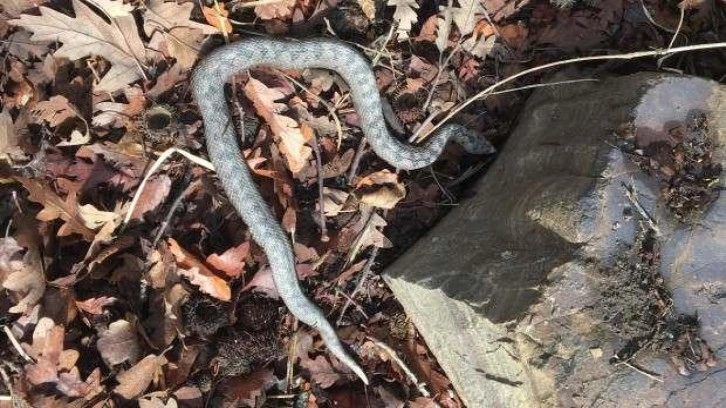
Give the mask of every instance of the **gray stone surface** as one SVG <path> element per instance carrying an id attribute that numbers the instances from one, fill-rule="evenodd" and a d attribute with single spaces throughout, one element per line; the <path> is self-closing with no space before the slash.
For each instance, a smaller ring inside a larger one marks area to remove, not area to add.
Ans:
<path id="1" fill-rule="evenodd" d="M 624 334 L 613 330 L 613 317 L 606 314 L 631 287 L 620 287 L 604 272 L 641 240 L 643 221 L 626 195 L 623 184 L 634 187 L 636 199 L 656 222 L 661 235 L 656 239 L 662 259 L 658 264 L 676 312 L 697 315 L 701 324 L 700 335 L 722 360 L 726 352 L 726 198 L 719 199 L 705 213 L 688 223 L 679 222 L 662 203 L 660 181 L 644 173 L 619 147 L 623 134 L 631 134 L 641 146 L 665 138 L 674 128 L 701 112 L 707 116 L 716 162 L 726 162 L 726 100 L 723 87 L 701 79 L 648 73 L 581 84 L 538 89 L 525 106 L 517 127 L 491 169 L 475 186 L 476 194 L 454 210 L 426 236 L 384 272 L 388 282 L 469 407 L 593 406 L 597 407 L 726 406 L 726 373 L 721 362 L 707 371 L 682 376 L 664 352 L 642 350 L 626 364 L 610 364 L 609 359 L 624 346 Z"/>

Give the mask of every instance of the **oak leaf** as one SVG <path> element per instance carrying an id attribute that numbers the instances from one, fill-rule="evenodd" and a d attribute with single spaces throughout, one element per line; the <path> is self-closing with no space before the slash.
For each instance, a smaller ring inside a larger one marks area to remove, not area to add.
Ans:
<path id="1" fill-rule="evenodd" d="M 2 13 L 1 15 L 11 17 L 17 17 L 23 12 L 34 8 L 47 2 L 49 0 L 3 0 L 2 7 Z"/>
<path id="2" fill-rule="evenodd" d="M 38 102 L 31 110 L 31 114 L 37 119 L 48 122 L 49 126 L 56 127 L 69 119 L 79 117 L 77 108 L 65 97 L 61 95 L 54 95 L 49 100 Z"/>
<path id="3" fill-rule="evenodd" d="M 292 15 L 292 10 L 296 3 L 296 0 L 281 0 L 283 1 L 271 2 L 254 7 L 254 12 L 261 20 L 284 19 Z"/>
<path id="4" fill-rule="evenodd" d="M 138 360 L 141 350 L 134 327 L 131 323 L 125 320 L 117 320 L 109 325 L 108 329 L 99 331 L 99 338 L 97 342 L 97 348 L 104 361 L 111 367 L 126 362 L 134 363 Z"/>
<path id="5" fill-rule="evenodd" d="M 398 175 L 388 170 L 383 170 L 371 174 L 361 179 L 357 184 L 357 190 L 355 193 L 356 197 L 363 203 L 379 208 L 388 209 L 394 208 L 399 201 L 405 198 L 406 192 L 404 185 L 398 181 Z"/>
<path id="6" fill-rule="evenodd" d="M 103 313 L 103 308 L 110 305 L 114 303 L 117 299 L 113 297 L 103 296 L 95 298 L 91 298 L 81 301 L 75 301 L 76 306 L 78 309 L 93 315 L 99 315 Z"/>
<path id="7" fill-rule="evenodd" d="M 232 32 L 232 26 L 228 18 L 229 12 L 226 8 L 225 3 L 219 3 L 217 8 L 202 6 L 202 12 L 207 22 L 208 23 L 216 28 L 221 32 L 230 33 Z"/>
<path id="8" fill-rule="evenodd" d="M 42 298 L 45 292 L 46 284 L 39 251 L 33 247 L 29 247 L 23 256 L 19 256 L 23 248 L 18 245 L 14 238 L 9 237 L 0 239 L 0 278 L 3 288 L 15 293 L 19 298 L 15 305 L 9 308 L 9 313 L 25 313 L 37 304 Z"/>
<path id="9" fill-rule="evenodd" d="M 250 249 L 250 245 L 249 241 L 246 241 L 237 246 L 230 248 L 220 255 L 215 253 L 207 257 L 207 262 L 216 269 L 223 272 L 230 277 L 235 277 L 239 276 L 244 272 L 245 260 L 249 253 Z"/>
<path id="10" fill-rule="evenodd" d="M 146 51 L 139 35 L 134 17 L 130 15 L 110 18 L 110 23 L 79 0 L 72 1 L 76 17 L 74 18 L 47 7 L 40 7 L 41 16 L 22 14 L 19 19 L 10 20 L 10 24 L 20 26 L 34 32 L 31 39 L 36 42 L 62 42 L 63 46 L 53 53 L 55 57 L 76 60 L 93 55 L 101 56 L 110 62 L 112 66 L 95 87 L 96 92 L 114 92 L 143 77 L 141 69 Z"/>
<path id="11" fill-rule="evenodd" d="M 128 400 L 132 400 L 138 398 L 148 387 L 154 379 L 158 376 L 161 369 L 167 362 L 166 358 L 162 356 L 148 355 L 130 369 L 119 374 L 116 378 L 119 383 L 114 390 L 115 393 Z"/>
<path id="12" fill-rule="evenodd" d="M 29 192 L 29 199 L 44 206 L 43 210 L 36 215 L 36 218 L 41 221 L 51 221 L 57 219 L 65 221 L 58 231 L 58 236 L 67 236 L 74 233 L 80 234 L 86 239 L 90 241 L 94 238 L 94 232 L 86 226 L 84 220 L 79 214 L 79 206 L 77 202 L 75 192 L 70 192 L 64 200 L 52 191 L 49 187 L 44 185 L 35 179 L 30 179 L 20 178 L 18 179 Z"/>
<path id="13" fill-rule="evenodd" d="M 223 279 L 219 277 L 207 266 L 193 255 L 180 246 L 173 238 L 168 239 L 169 248 L 181 269 L 178 270 L 178 274 L 189 279 L 191 283 L 198 287 L 202 292 L 206 293 L 215 298 L 224 301 L 229 301 L 231 298 L 231 290 L 227 282 Z"/>
<path id="14" fill-rule="evenodd" d="M 169 56 L 175 58 L 182 68 L 187 69 L 192 67 L 198 55 L 204 35 L 214 34 L 219 31 L 214 27 L 191 20 L 191 13 L 194 6 L 193 2 L 178 4 L 174 2 L 164 2 L 164 0 L 149 0 L 146 5 L 147 9 L 144 15 L 144 30 L 151 39 L 150 43 L 153 48 L 165 48 Z"/>
<path id="15" fill-rule="evenodd" d="M 312 155 L 312 148 L 305 144 L 313 137 L 312 132 L 306 135 L 295 120 L 279 113 L 287 110 L 287 106 L 283 103 L 275 102 L 287 96 L 278 89 L 268 87 L 259 81 L 251 77 L 245 86 L 245 92 L 248 98 L 252 101 L 257 113 L 264 118 L 275 136 L 280 139 L 280 150 L 284 153 L 290 172 L 297 173 L 301 171 Z"/>
<path id="16" fill-rule="evenodd" d="M 388 0 L 386 5 L 395 7 L 393 19 L 397 24 L 397 37 L 400 42 L 409 39 L 411 28 L 418 21 L 418 14 L 416 10 L 419 6 L 416 0 Z"/>
<path id="17" fill-rule="evenodd" d="M 7 108 L 2 112 L 0 112 L 0 161 L 6 161 L 10 163 L 17 161 L 21 161 L 26 159 L 26 155 L 19 146 L 19 139 L 11 116 Z"/>
<path id="18" fill-rule="evenodd" d="M 85 0 L 87 1 L 100 9 L 107 17 L 111 18 L 128 16 L 136 8 L 129 4 L 124 4 L 122 0 Z"/>

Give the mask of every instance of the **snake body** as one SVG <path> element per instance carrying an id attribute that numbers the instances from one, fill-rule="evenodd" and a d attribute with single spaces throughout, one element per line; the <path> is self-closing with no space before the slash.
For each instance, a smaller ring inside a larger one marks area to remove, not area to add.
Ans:
<path id="1" fill-rule="evenodd" d="M 401 143 L 389 133 L 382 112 L 381 100 L 373 72 L 367 59 L 352 48 L 338 41 L 323 39 L 296 41 L 257 38 L 244 40 L 218 48 L 200 62 L 193 73 L 192 92 L 204 121 L 206 142 L 209 155 L 228 198 L 250 230 L 252 237 L 267 255 L 275 284 L 281 298 L 291 313 L 302 322 L 318 330 L 331 352 L 367 384 L 368 380 L 363 370 L 345 350 L 334 329 L 320 309 L 305 296 L 296 276 L 294 255 L 289 240 L 256 187 L 239 147 L 224 93 L 224 85 L 234 74 L 255 66 L 270 66 L 282 69 L 322 68 L 337 72 L 349 85 L 352 98 L 360 118 L 360 125 L 374 151 L 387 162 L 400 169 L 410 170 L 427 166 L 435 161 L 450 138 L 457 141 L 469 152 L 478 154 L 491 152 L 491 145 L 477 134 L 460 125 L 452 124 L 443 127 L 422 146 L 413 146 Z"/>

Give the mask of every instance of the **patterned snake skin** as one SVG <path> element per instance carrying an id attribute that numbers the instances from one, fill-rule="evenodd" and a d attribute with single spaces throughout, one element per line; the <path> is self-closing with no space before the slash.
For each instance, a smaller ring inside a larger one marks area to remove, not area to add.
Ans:
<path id="1" fill-rule="evenodd" d="M 392 166 L 407 170 L 421 168 L 435 162 L 449 138 L 457 141 L 468 151 L 475 154 L 492 153 L 492 148 L 484 138 L 460 125 L 446 125 L 423 145 L 416 147 L 402 143 L 389 134 L 383 116 L 380 96 L 370 64 L 363 56 L 343 43 L 324 39 L 293 41 L 270 39 L 248 39 L 221 47 L 200 62 L 193 75 L 192 91 L 204 121 L 207 148 L 221 183 L 230 201 L 248 227 L 254 240 L 261 246 L 268 258 L 274 281 L 281 298 L 291 313 L 301 321 L 318 330 L 332 353 L 368 384 L 367 375 L 343 347 L 334 329 L 320 309 L 305 296 L 296 276 L 294 255 L 287 237 L 258 191 L 239 149 L 235 130 L 225 98 L 224 85 L 232 75 L 254 66 L 269 66 L 285 69 L 324 68 L 337 72 L 349 85 L 352 98 L 360 118 L 360 125 L 374 151 Z"/>

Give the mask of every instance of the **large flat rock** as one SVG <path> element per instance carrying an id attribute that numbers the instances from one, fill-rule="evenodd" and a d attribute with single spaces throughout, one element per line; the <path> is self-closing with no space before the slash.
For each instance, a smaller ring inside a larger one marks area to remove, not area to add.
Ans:
<path id="1" fill-rule="evenodd" d="M 720 167 L 726 160 L 726 99 L 723 86 L 701 79 L 670 75 L 646 73 L 588 83 L 544 88 L 535 92 L 523 110 L 518 125 L 491 169 L 475 186 L 476 195 L 463 203 L 385 271 L 386 279 L 469 407 L 594 406 L 601 407 L 716 406 L 726 400 L 726 371 L 716 358 L 726 356 L 726 199 L 718 197 Z M 696 176 L 716 174 L 705 182 Z"/>

